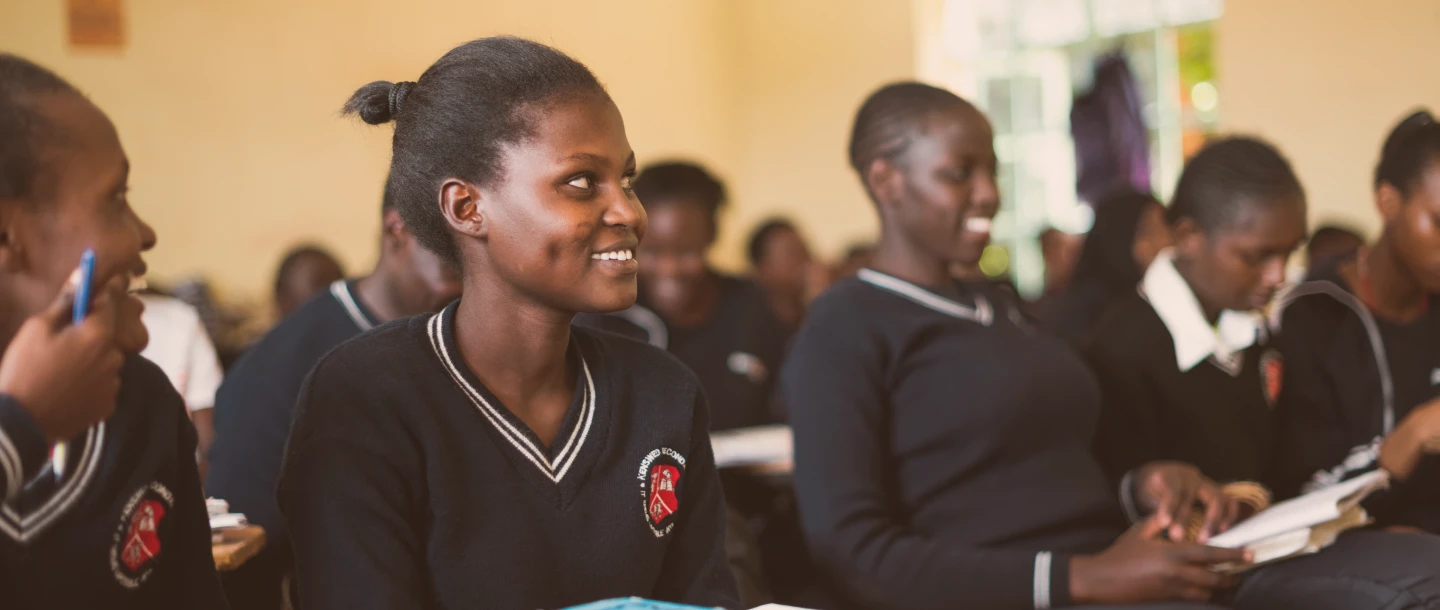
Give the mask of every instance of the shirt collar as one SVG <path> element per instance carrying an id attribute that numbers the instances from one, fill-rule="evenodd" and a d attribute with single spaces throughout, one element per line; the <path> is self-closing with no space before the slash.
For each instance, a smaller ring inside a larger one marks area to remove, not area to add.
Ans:
<path id="1" fill-rule="evenodd" d="M 1241 352 L 1255 343 L 1261 330 L 1259 314 L 1229 310 L 1222 311 L 1216 328 L 1209 324 L 1197 299 L 1190 287 L 1173 265 L 1173 251 L 1167 250 L 1159 255 L 1147 270 L 1141 284 L 1141 294 L 1150 304 L 1164 324 L 1172 339 L 1175 349 L 1177 365 L 1181 371 L 1188 371 L 1208 358 L 1213 358 L 1216 364 L 1233 375 L 1239 372 Z"/>

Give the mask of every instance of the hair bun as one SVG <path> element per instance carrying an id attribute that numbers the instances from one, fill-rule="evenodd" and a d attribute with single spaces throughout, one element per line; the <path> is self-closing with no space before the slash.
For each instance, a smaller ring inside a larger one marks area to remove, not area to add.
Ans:
<path id="1" fill-rule="evenodd" d="M 393 84 L 388 94 L 388 108 L 391 119 L 395 119 L 398 115 L 403 105 L 405 99 L 416 83 L 411 81 L 404 81 Z"/>
<path id="2" fill-rule="evenodd" d="M 409 82 L 392 83 L 388 81 L 376 81 L 363 86 L 353 94 L 342 109 L 342 114 L 357 114 L 364 122 L 374 125 L 384 124 L 394 120 L 415 83 Z"/>

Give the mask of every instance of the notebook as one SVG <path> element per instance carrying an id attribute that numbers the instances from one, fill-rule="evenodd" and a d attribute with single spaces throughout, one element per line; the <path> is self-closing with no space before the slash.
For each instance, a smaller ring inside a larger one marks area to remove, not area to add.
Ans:
<path id="1" fill-rule="evenodd" d="M 721 431 L 711 434 L 711 441 L 717 468 L 729 468 L 790 463 L 793 457 L 793 443 L 790 427 L 785 425 L 770 425 Z"/>
<path id="2" fill-rule="evenodd" d="M 1261 565 L 1316 552 L 1332 544 L 1342 532 L 1369 524 L 1372 519 L 1359 504 L 1370 494 L 1388 486 L 1388 473 L 1378 470 L 1275 505 L 1211 539 L 1207 544 L 1227 548 L 1247 548 L 1254 553 L 1254 563 L 1244 566 L 1218 566 L 1223 571 L 1238 572 Z"/>

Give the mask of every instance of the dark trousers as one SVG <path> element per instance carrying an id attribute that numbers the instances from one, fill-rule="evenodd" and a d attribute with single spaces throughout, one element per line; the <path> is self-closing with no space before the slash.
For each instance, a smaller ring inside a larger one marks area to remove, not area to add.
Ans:
<path id="1" fill-rule="evenodd" d="M 1419 610 L 1440 609 L 1440 537 L 1426 534 L 1402 534 L 1368 530 L 1345 533 L 1334 545 L 1317 554 L 1282 562 L 1254 570 L 1232 594 L 1214 604 L 1186 603 L 1150 604 L 1122 606 L 1083 606 L 1085 610 L 1328 610 Z"/>

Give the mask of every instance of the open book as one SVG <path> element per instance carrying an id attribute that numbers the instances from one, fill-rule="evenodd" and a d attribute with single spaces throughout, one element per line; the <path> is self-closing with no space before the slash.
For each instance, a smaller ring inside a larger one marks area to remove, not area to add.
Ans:
<path id="1" fill-rule="evenodd" d="M 1254 562 L 1246 566 L 1220 566 L 1224 571 L 1237 571 L 1297 556 L 1316 552 L 1332 544 L 1340 533 L 1370 523 L 1370 517 L 1359 504 L 1371 493 L 1388 486 L 1388 473 L 1378 470 L 1275 505 L 1211 539 L 1209 545 L 1228 548 L 1246 548 L 1254 552 Z"/>
<path id="2" fill-rule="evenodd" d="M 789 464 L 793 456 L 793 443 L 790 427 L 785 425 L 770 425 L 721 431 L 711 434 L 711 441 L 717 468 L 727 468 Z"/>

